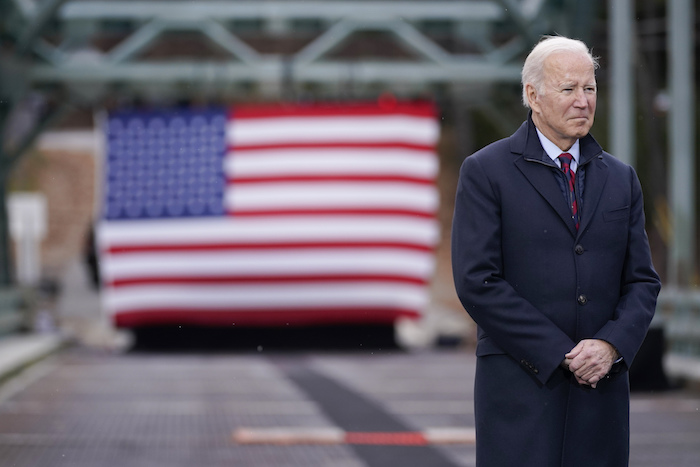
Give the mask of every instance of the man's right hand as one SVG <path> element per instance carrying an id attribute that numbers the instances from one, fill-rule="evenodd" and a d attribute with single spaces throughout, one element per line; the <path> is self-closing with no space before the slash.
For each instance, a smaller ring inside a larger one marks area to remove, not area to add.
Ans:
<path id="1" fill-rule="evenodd" d="M 565 358 L 560 365 L 563 368 L 568 371 L 572 371 L 569 367 L 572 361 L 573 360 L 569 358 Z M 596 386 L 594 386 L 588 382 L 581 379 L 574 373 L 574 375 L 579 385 L 587 385 L 595 387 Z"/>
<path id="2" fill-rule="evenodd" d="M 618 353 L 616 349 L 606 341 L 597 339 L 584 339 L 577 344 L 570 352 L 566 354 L 563 363 L 575 376 L 578 383 L 582 385 L 587 385 L 595 388 L 597 384 L 609 371 Z"/>

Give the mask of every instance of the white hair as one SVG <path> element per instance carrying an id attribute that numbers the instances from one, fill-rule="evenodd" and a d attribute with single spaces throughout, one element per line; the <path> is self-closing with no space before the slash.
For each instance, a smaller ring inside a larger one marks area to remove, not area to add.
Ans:
<path id="1" fill-rule="evenodd" d="M 522 87 L 522 97 L 524 106 L 530 108 L 527 96 L 526 85 L 530 84 L 536 89 L 538 93 L 542 93 L 544 85 L 544 61 L 551 55 L 558 52 L 567 52 L 580 53 L 586 55 L 590 60 L 595 70 L 599 66 L 597 58 L 593 56 L 591 52 L 585 43 L 579 40 L 558 36 L 544 36 L 540 42 L 536 44 L 526 59 L 522 69 L 521 77 Z"/>

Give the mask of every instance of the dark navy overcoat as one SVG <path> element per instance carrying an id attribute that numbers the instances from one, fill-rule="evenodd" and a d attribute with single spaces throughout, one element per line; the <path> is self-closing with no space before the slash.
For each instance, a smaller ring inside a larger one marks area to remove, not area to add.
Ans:
<path id="1" fill-rule="evenodd" d="M 629 384 L 626 370 L 642 343 L 655 310 L 660 281 L 652 263 L 645 227 L 641 187 L 635 171 L 603 150 L 590 134 L 580 140 L 581 153 L 578 172 L 580 226 L 577 232 L 564 193 L 562 174 L 541 146 L 530 117 L 511 137 L 495 142 L 465 159 L 460 172 L 452 231 L 452 258 L 455 286 L 462 305 L 478 325 L 475 408 L 478 467 L 620 467 L 629 465 Z M 616 347 L 625 360 L 593 389 L 578 385 L 570 373 L 559 366 L 565 356 L 582 338 L 603 339 Z"/>

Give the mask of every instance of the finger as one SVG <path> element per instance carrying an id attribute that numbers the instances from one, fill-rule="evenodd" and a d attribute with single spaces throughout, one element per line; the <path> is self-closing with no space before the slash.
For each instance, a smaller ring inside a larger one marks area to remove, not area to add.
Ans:
<path id="1" fill-rule="evenodd" d="M 586 386 L 590 385 L 589 384 L 588 382 L 582 379 L 578 378 L 576 378 L 577 381 L 579 385 Z"/>
<path id="2" fill-rule="evenodd" d="M 573 359 L 574 358 L 579 355 L 583 348 L 583 344 L 580 341 L 577 345 L 566 354 L 565 353 L 565 358 Z"/>
<path id="3" fill-rule="evenodd" d="M 588 367 L 584 369 L 577 372 L 576 371 L 577 376 L 588 381 L 589 381 L 593 378 L 598 377 L 598 379 L 600 375 L 600 371 L 598 369 L 590 367 Z"/>
<path id="4" fill-rule="evenodd" d="M 609 363 L 595 355 L 585 357 L 581 356 L 573 361 L 570 367 L 574 372 L 578 372 L 580 376 L 585 376 L 586 373 L 590 374 L 595 373 L 606 373 L 609 366 Z"/>
<path id="5" fill-rule="evenodd" d="M 572 372 L 585 371 L 586 366 L 587 368 L 588 361 L 584 356 L 580 355 L 578 355 L 578 356 L 571 359 L 571 362 L 569 366 Z"/>
<path id="6" fill-rule="evenodd" d="M 587 373 L 577 376 L 579 378 L 588 382 L 592 386 L 597 385 L 597 383 L 604 379 L 608 372 L 600 371 L 595 372 Z"/>
<path id="7" fill-rule="evenodd" d="M 575 371 L 583 369 L 597 365 L 598 359 L 595 354 L 588 346 L 582 346 L 581 350 L 576 356 L 572 358 L 572 364 L 570 365 L 573 370 L 571 371 Z"/>
<path id="8" fill-rule="evenodd" d="M 601 375 L 600 371 L 589 368 L 585 369 L 586 370 L 576 372 L 577 377 L 583 380 L 591 382 L 592 380 L 596 381 L 600 379 Z"/>

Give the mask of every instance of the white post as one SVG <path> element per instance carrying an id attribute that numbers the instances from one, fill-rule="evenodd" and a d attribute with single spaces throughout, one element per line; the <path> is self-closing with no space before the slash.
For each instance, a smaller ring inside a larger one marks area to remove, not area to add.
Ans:
<path id="1" fill-rule="evenodd" d="M 670 58 L 669 68 L 670 72 L 669 81 L 671 89 L 671 104 L 669 124 L 669 151 L 670 157 L 669 180 L 669 197 L 672 211 L 673 232 L 669 255 L 668 284 L 682 288 L 690 286 L 694 282 L 696 237 L 695 232 L 695 199 L 694 180 L 695 168 L 694 135 L 693 48 L 693 30 L 694 14 L 691 0 L 671 0 L 668 5 L 669 54 Z"/>
<path id="2" fill-rule="evenodd" d="M 633 65 L 633 13 L 631 0 L 608 0 L 609 14 L 609 30 L 611 41 L 611 50 L 610 65 L 611 69 L 610 110 L 610 129 L 611 153 L 620 160 L 631 165 L 635 164 L 634 124 L 634 80 L 632 75 Z"/>
<path id="3" fill-rule="evenodd" d="M 47 212 L 46 199 L 42 193 L 10 193 L 8 201 L 8 214 L 10 225 L 10 234 L 16 246 L 16 275 L 18 283 L 22 285 L 37 285 L 41 276 L 41 242 L 46 235 L 47 225 Z"/>

